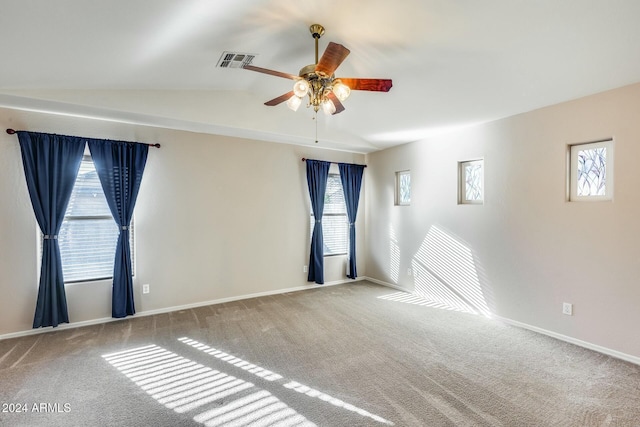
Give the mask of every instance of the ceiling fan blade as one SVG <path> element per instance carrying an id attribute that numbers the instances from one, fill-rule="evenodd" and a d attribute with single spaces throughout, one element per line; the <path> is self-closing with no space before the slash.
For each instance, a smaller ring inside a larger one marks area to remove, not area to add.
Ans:
<path id="1" fill-rule="evenodd" d="M 350 53 L 350 50 L 340 44 L 329 42 L 328 47 L 327 47 L 315 68 L 316 72 L 321 72 L 329 76 L 333 75 L 333 74 L 338 67 Z"/>
<path id="2" fill-rule="evenodd" d="M 287 93 L 271 100 L 264 103 L 264 105 L 271 106 L 275 106 L 280 104 L 281 103 L 286 101 L 293 96 L 294 96 L 294 93 L 295 92 L 291 91 Z"/>
<path id="3" fill-rule="evenodd" d="M 352 90 L 378 91 L 387 92 L 391 89 L 392 85 L 392 79 L 373 79 L 351 78 L 339 78 L 341 82 L 348 86 Z"/>
<path id="4" fill-rule="evenodd" d="M 290 74 L 286 73 L 268 69 L 254 66 L 250 65 L 247 65 L 242 68 L 252 71 L 254 71 L 275 76 L 294 80 L 299 78 L 300 77 Z"/>
<path id="5" fill-rule="evenodd" d="M 329 92 L 327 96 L 333 103 L 336 109 L 336 110 L 332 115 L 338 114 L 343 111 L 345 110 L 345 108 L 341 102 L 336 96 L 333 92 Z"/>

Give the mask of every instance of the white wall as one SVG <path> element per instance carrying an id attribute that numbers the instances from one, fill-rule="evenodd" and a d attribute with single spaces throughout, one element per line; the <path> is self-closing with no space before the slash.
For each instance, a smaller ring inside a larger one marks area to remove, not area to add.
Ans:
<path id="1" fill-rule="evenodd" d="M 368 155 L 369 172 L 366 189 L 367 276 L 425 295 L 441 306 L 461 310 L 471 307 L 476 313 L 485 308 L 493 314 L 630 355 L 640 356 L 637 327 L 640 323 L 640 248 L 637 243 L 640 236 L 640 169 L 636 166 L 640 155 L 640 84 L 630 86 Z M 615 200 L 607 202 L 566 202 L 566 153 L 568 144 L 600 140 L 615 138 Z M 485 204 L 480 206 L 457 205 L 457 161 L 485 158 Z M 394 172 L 410 168 L 412 176 L 412 206 L 394 206 Z M 574 317 L 561 314 L 562 302 L 574 303 Z M 409 266 L 418 276 L 408 275 Z"/>
<path id="2" fill-rule="evenodd" d="M 6 127 L 44 132 L 135 141 L 162 143 L 162 149 L 151 149 L 135 211 L 137 255 L 136 259 L 135 298 L 137 313 L 195 303 L 309 285 L 302 270 L 309 260 L 309 205 L 303 157 L 340 162 L 364 163 L 364 155 L 342 152 L 138 126 L 4 109 L 0 111 L 0 242 L 0 335 L 31 329 L 37 293 L 37 246 L 38 232 L 24 179 L 17 137 L 3 133 Z M 110 281 L 66 285 L 70 319 L 72 323 L 110 317 Z M 325 282 L 345 280 L 345 256 L 325 258 Z M 366 273 L 365 258 L 364 213 L 362 208 L 358 220 L 358 269 L 361 276 Z M 141 284 L 150 284 L 150 294 L 141 295 Z M 366 203 L 362 192 L 361 207 Z"/>
<path id="3" fill-rule="evenodd" d="M 368 155 L 358 228 L 358 273 L 430 296 L 445 308 L 487 310 L 496 315 L 639 357 L 640 343 L 634 328 L 640 323 L 640 286 L 638 282 L 640 251 L 636 242 L 640 232 L 640 194 L 636 189 L 640 173 L 634 165 L 640 154 L 640 84 L 612 91 Z M 160 142 L 164 147 L 151 150 L 136 209 L 137 266 L 136 307 L 139 312 L 306 285 L 301 266 L 308 263 L 308 196 L 301 157 L 364 163 L 364 155 L 44 114 L 0 109 L 0 127 L 116 139 Z M 23 176 L 17 137 L 0 132 L 0 325 L 0 335 L 30 330 L 37 291 L 37 230 Z M 615 193 L 613 202 L 584 203 L 566 202 L 565 192 L 567 144 L 611 138 L 615 140 Z M 72 323 L 110 317 L 110 282 L 66 286 Z M 480 157 L 485 158 L 485 204 L 478 207 L 457 205 L 457 162 Z M 411 169 L 413 188 L 411 207 L 393 207 L 394 171 Z M 326 282 L 344 279 L 344 258 L 326 258 Z M 561 315 L 561 302 L 574 303 L 574 317 Z M 144 283 L 151 284 L 151 294 L 141 296 L 139 287 Z"/>

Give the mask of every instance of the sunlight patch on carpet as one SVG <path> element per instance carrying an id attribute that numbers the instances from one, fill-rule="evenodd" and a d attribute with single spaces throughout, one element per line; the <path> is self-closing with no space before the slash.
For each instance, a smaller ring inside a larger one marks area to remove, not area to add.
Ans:
<path id="1" fill-rule="evenodd" d="M 194 411 L 202 411 L 193 416 L 193 420 L 206 426 L 231 426 L 242 427 L 246 426 L 263 427 L 271 426 L 292 427 L 311 427 L 315 425 L 267 391 L 259 388 L 251 383 L 187 359 L 156 345 L 148 345 L 101 356 L 126 376 L 159 403 L 179 414 Z M 274 378 L 272 373 L 268 372 L 263 376 Z M 260 371 L 256 375 L 264 373 Z"/>
<path id="2" fill-rule="evenodd" d="M 273 381 L 281 379 L 282 376 L 236 357 L 186 337 L 183 337 L 178 339 L 182 343 L 187 344 L 197 349 L 213 356 L 226 362 L 249 372 L 268 381 Z"/>
<path id="3" fill-rule="evenodd" d="M 425 306 L 438 309 L 453 311 L 463 312 L 471 314 L 477 314 L 476 312 L 470 309 L 466 309 L 457 305 L 447 304 L 439 301 L 435 301 L 430 298 L 406 292 L 401 291 L 376 297 L 379 299 L 415 305 Z"/>
<path id="4" fill-rule="evenodd" d="M 243 360 L 230 354 L 226 353 L 187 337 L 177 339 L 181 342 L 213 356 L 217 358 L 256 375 L 266 381 L 279 381 L 287 389 L 295 391 L 331 404 L 344 409 L 372 419 L 378 422 L 390 425 L 394 425 L 394 423 L 379 416 L 335 398 L 327 394 L 301 384 L 295 381 L 289 380 L 280 375 Z"/>

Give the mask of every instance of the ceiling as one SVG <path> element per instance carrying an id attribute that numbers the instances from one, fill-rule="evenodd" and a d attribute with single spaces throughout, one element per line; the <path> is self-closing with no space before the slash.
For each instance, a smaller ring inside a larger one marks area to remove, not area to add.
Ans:
<path id="1" fill-rule="evenodd" d="M 425 138 L 454 128 L 489 121 L 640 81 L 640 24 L 640 1 L 634 0 L 396 0 L 343 1 L 333 0 L 116 0 L 100 2 L 81 0 L 3 0 L 0 16 L 0 106 L 23 110 L 40 111 L 313 146 L 317 125 L 318 146 L 365 153 Z M 283 104 L 267 108 L 262 103 L 291 90 L 292 81 L 241 69 L 215 68 L 223 50 L 258 54 L 252 65 L 294 74 L 314 60 L 314 43 L 307 27 L 315 22 L 327 28 L 320 42 L 320 54 L 330 40 L 344 45 L 352 52 L 335 73 L 340 77 L 393 78 L 393 88 L 387 93 L 356 91 L 344 102 L 346 112 L 314 121 L 311 109 L 302 108 L 294 113 Z"/>

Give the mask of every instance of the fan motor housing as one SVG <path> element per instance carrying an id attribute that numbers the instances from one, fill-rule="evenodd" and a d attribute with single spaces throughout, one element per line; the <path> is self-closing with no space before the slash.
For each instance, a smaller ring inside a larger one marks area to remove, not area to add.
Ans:
<path id="1" fill-rule="evenodd" d="M 311 64 L 302 68 L 299 73 L 299 77 L 303 78 L 309 81 L 316 80 L 321 80 L 329 82 L 334 81 L 335 75 L 329 76 L 322 72 L 316 72 L 316 64 Z"/>

